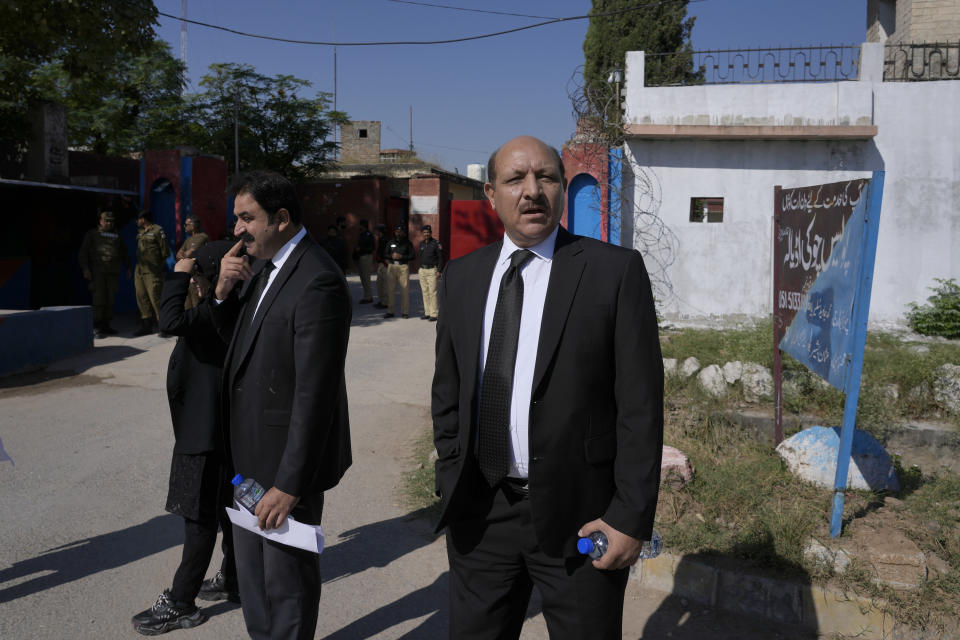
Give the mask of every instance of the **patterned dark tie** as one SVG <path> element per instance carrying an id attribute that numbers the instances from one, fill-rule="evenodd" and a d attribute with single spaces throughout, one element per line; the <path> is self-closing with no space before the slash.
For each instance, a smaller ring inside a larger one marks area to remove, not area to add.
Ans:
<path id="1" fill-rule="evenodd" d="M 523 264 L 534 254 L 527 250 L 517 250 L 511 255 L 510 265 L 501 280 L 483 374 L 479 412 L 479 439 L 477 455 L 478 463 L 483 476 L 491 487 L 497 485 L 507 474 L 509 467 L 509 430 L 513 380 L 518 343 L 523 300 L 523 282 L 520 270 Z"/>
<path id="2" fill-rule="evenodd" d="M 258 304 L 269 281 L 269 275 L 276 268 L 272 261 L 267 262 L 255 277 L 255 281 L 251 284 L 250 289 L 247 293 L 246 303 L 243 310 L 243 315 L 241 319 L 241 325 L 238 330 L 236 343 L 235 344 L 236 348 L 242 348 L 245 337 L 254 319 Z"/>

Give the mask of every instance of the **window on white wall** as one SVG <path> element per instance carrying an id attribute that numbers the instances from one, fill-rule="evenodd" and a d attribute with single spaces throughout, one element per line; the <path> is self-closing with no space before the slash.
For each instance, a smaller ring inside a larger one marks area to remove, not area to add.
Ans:
<path id="1" fill-rule="evenodd" d="M 690 210 L 689 221 L 698 223 L 702 222 L 715 223 L 719 223 L 723 221 L 724 198 L 720 197 L 691 197 L 690 202 Z"/>

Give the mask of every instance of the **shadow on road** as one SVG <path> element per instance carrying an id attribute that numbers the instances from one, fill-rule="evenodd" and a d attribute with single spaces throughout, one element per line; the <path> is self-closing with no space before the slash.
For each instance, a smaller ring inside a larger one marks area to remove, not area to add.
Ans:
<path id="1" fill-rule="evenodd" d="M 448 600 L 448 572 L 443 572 L 432 584 L 410 593 L 356 620 L 327 636 L 327 640 L 352 640 L 372 637 L 402 622 L 424 616 L 429 616 L 414 629 L 399 637 L 411 640 L 433 640 L 447 636 L 448 622 L 446 607 Z"/>
<path id="2" fill-rule="evenodd" d="M 341 533 L 336 543 L 324 549 L 321 559 L 321 570 L 325 583 L 362 572 L 367 569 L 385 567 L 395 560 L 419 548 L 431 544 L 436 537 L 432 532 L 432 527 L 427 516 L 432 512 L 430 508 L 424 508 L 405 515 L 372 523 Z"/>
<path id="3" fill-rule="evenodd" d="M 734 571 L 725 571 L 721 574 L 714 573 L 713 567 L 716 557 L 703 554 L 689 554 L 680 559 L 675 571 L 673 591 L 647 619 L 640 640 L 667 638 L 674 640 L 700 640 L 705 637 L 714 640 L 814 640 L 819 637 L 816 624 L 803 613 L 804 601 L 810 601 L 810 577 L 797 565 L 792 573 L 803 574 L 789 583 Z M 757 554 L 771 551 L 765 541 L 742 551 Z M 716 606 L 706 604 L 712 590 Z"/>
<path id="4" fill-rule="evenodd" d="M 21 390 L 31 387 L 36 387 L 40 390 L 46 390 L 51 384 L 58 384 L 58 381 L 69 382 L 63 379 L 82 375 L 86 371 L 94 367 L 126 359 L 143 353 L 145 349 L 123 345 L 105 345 L 95 347 L 86 353 L 53 363 L 49 368 L 0 376 L 0 390 Z M 101 381 L 88 375 L 86 378 L 78 377 L 70 383 L 87 384 Z"/>
<path id="5" fill-rule="evenodd" d="M 208 619 L 240 609 L 242 605 L 233 602 L 224 600 L 210 606 L 201 606 L 202 612 Z M 203 601 L 198 601 L 198 605 L 202 605 Z"/>
<path id="6" fill-rule="evenodd" d="M 148 521 L 125 529 L 75 541 L 47 551 L 33 558 L 18 562 L 11 567 L 0 571 L 0 604 L 53 588 L 104 571 L 125 565 L 183 543 L 183 527 L 181 518 L 168 514 L 155 517 Z M 3 584 L 28 577 L 24 582 L 3 588 Z"/>

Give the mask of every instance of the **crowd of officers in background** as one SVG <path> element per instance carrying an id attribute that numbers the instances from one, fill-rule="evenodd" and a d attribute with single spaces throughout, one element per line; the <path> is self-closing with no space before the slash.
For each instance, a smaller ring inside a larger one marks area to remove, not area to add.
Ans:
<path id="1" fill-rule="evenodd" d="M 327 229 L 327 236 L 317 239 L 345 273 L 349 270 L 351 257 L 359 275 L 363 292 L 358 304 L 372 304 L 376 309 L 385 309 L 384 318 L 395 318 L 397 292 L 400 296 L 400 316 L 409 319 L 409 298 L 410 262 L 417 258 L 424 312 L 422 319 L 432 321 L 438 320 L 437 288 L 444 262 L 443 246 L 432 236 L 432 226 L 424 225 L 421 229 L 422 240 L 416 250 L 408 238 L 406 226 L 397 224 L 391 235 L 384 224 L 377 224 L 371 232 L 368 219 L 359 220 L 359 233 L 352 254 L 348 250 L 346 217 L 340 215 Z M 123 240 L 115 229 L 115 217 L 111 211 L 100 212 L 97 227 L 88 231 L 82 242 L 78 259 L 92 296 L 93 317 L 95 337 L 99 339 L 118 333 L 112 326 L 114 301 L 122 271 L 133 278 L 139 315 L 139 325 L 135 337 L 158 332 L 159 307 L 165 268 L 171 260 L 170 242 L 163 227 L 153 222 L 149 210 L 139 212 L 137 220 L 137 248 L 136 265 L 133 269 Z M 210 237 L 202 231 L 200 217 L 188 216 L 184 224 L 186 238 L 175 255 L 177 261 L 192 257 L 199 248 L 210 242 Z M 192 309 L 199 301 L 196 290 L 192 287 L 185 306 Z M 375 271 L 377 300 L 375 304 L 371 279 Z M 231 226 L 223 237 L 227 240 L 236 240 Z"/>

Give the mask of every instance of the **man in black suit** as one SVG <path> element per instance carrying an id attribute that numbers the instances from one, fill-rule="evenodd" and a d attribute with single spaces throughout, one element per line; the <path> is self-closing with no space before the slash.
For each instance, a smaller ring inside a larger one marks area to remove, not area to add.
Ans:
<path id="1" fill-rule="evenodd" d="M 574 235 L 557 226 L 563 211 L 566 184 L 562 162 L 557 151 L 531 136 L 508 141 L 490 157 L 485 193 L 506 228 L 504 239 L 447 264 L 442 282 L 432 399 L 438 494 L 443 498 L 439 528 L 446 526 L 451 588 L 451 638 L 518 638 L 533 584 L 543 595 L 543 610 L 551 638 L 620 638 L 624 593 L 630 565 L 636 563 L 643 540 L 650 539 L 658 493 L 663 429 L 663 372 L 652 292 L 640 253 Z M 606 554 L 591 562 L 576 552 L 577 538 L 602 530 L 610 541 Z"/>
<path id="2" fill-rule="evenodd" d="M 262 529 L 281 527 L 288 515 L 306 524 L 320 524 L 324 491 L 336 485 L 351 462 L 344 366 L 351 315 L 351 303 L 345 280 L 332 258 L 307 233 L 301 224 L 300 205 L 293 185 L 279 174 L 255 170 L 240 177 L 234 186 L 237 243 L 222 260 L 214 318 L 222 332 L 231 334 L 224 370 L 225 424 L 229 426 L 228 442 L 235 471 L 268 489 L 254 510 Z M 314 638 L 320 593 L 318 555 L 267 540 L 237 526 L 233 529 L 240 596 L 247 628 L 252 638 Z M 256 261 L 252 266 L 239 253 L 242 246 Z M 233 292 L 243 282 L 239 296 Z"/>

